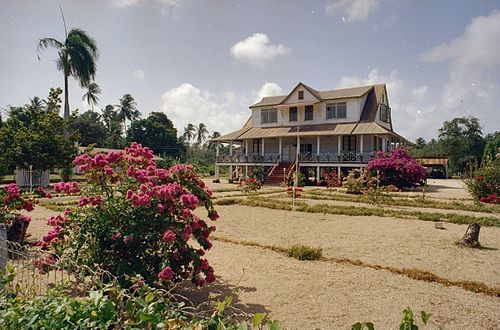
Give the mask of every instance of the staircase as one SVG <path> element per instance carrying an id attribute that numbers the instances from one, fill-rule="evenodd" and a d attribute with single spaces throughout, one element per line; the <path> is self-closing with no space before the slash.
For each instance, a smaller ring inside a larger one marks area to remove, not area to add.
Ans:
<path id="1" fill-rule="evenodd" d="M 266 185 L 279 185 L 283 184 L 284 178 L 283 173 L 290 167 L 291 163 L 289 162 L 280 162 L 276 167 L 271 175 L 267 177 Z"/>

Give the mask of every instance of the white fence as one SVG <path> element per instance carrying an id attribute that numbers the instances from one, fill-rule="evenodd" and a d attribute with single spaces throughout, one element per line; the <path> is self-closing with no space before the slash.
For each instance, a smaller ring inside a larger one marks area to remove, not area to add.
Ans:
<path id="1" fill-rule="evenodd" d="M 49 170 L 42 171 L 38 170 L 24 169 L 17 169 L 15 174 L 16 180 L 16 184 L 21 187 L 27 187 L 31 188 L 40 186 L 45 187 L 49 186 L 50 181 L 50 177 Z"/>

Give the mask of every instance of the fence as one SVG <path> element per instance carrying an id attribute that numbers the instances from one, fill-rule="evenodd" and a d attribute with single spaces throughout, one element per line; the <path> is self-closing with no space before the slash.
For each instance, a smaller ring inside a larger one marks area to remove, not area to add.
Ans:
<path id="1" fill-rule="evenodd" d="M 47 187 L 50 183 L 50 174 L 48 170 L 43 171 L 30 169 L 17 169 L 15 174 L 16 180 L 16 184 L 21 187 L 28 187 L 31 189 L 38 186 Z"/>

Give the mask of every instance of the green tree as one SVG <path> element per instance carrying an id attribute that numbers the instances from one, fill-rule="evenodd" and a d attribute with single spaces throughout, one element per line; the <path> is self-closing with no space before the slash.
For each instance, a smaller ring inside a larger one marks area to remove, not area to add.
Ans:
<path id="1" fill-rule="evenodd" d="M 137 142 L 152 149 L 156 155 L 166 155 L 174 158 L 178 157 L 182 154 L 184 147 L 177 137 L 177 130 L 169 118 L 162 112 L 153 112 L 145 119 L 137 120 L 133 121 L 127 133 L 128 141 L 133 142 Z"/>
<path id="2" fill-rule="evenodd" d="M 96 71 L 96 64 L 98 56 L 98 50 L 95 40 L 89 36 L 86 32 L 78 28 L 73 28 L 66 35 L 65 40 L 61 41 L 54 38 L 43 38 L 39 40 L 38 47 L 39 52 L 49 47 L 53 47 L 58 51 L 57 68 L 63 72 L 64 76 L 64 119 L 68 120 L 70 115 L 69 96 L 69 77 L 72 76 L 78 81 L 82 87 L 86 86 L 94 79 Z"/>
<path id="3" fill-rule="evenodd" d="M 470 116 L 466 117 L 454 118 L 453 120 L 444 122 L 442 128 L 439 129 L 439 139 L 446 153 L 449 157 L 450 169 L 451 173 L 465 173 L 471 164 L 480 162 L 483 154 L 484 143 L 480 126 L 479 121 L 476 117 Z"/>
<path id="4" fill-rule="evenodd" d="M 141 115 L 137 108 L 137 104 L 134 98 L 129 94 L 125 94 L 120 100 L 117 106 L 118 114 L 119 117 L 123 123 L 125 133 L 127 131 L 126 124 L 127 119 L 131 121 L 138 119 Z"/>
<path id="5" fill-rule="evenodd" d="M 76 114 L 77 115 L 71 117 L 69 121 L 69 125 L 70 131 L 76 134 L 75 139 L 83 146 L 87 146 L 90 144 L 94 144 L 98 147 L 105 147 L 105 141 L 108 136 L 108 131 L 106 127 L 102 122 L 99 114 L 90 110 L 80 115 Z"/>
<path id="6" fill-rule="evenodd" d="M 195 136 L 198 146 L 201 146 L 206 139 L 208 134 L 208 131 L 205 124 L 203 123 L 199 123 L 199 124 L 196 128 Z"/>
<path id="7" fill-rule="evenodd" d="M 98 95 L 101 94 L 101 90 L 98 84 L 94 82 L 90 82 L 86 87 L 86 91 L 82 98 L 82 100 L 86 101 L 91 107 L 91 110 L 94 111 L 94 105 L 98 104 L 99 99 Z"/>
<path id="8" fill-rule="evenodd" d="M 214 131 L 212 134 L 212 135 L 209 136 L 208 149 L 214 151 L 216 148 L 216 143 L 215 143 L 210 140 L 217 138 L 221 136 L 221 135 L 218 131 Z"/>
<path id="9" fill-rule="evenodd" d="M 496 159 L 498 154 L 500 153 L 500 132 L 497 131 L 497 132 L 489 134 L 485 137 L 484 142 L 485 140 L 485 145 L 483 155 L 483 162 L 485 161 L 492 160 Z"/>
<path id="10" fill-rule="evenodd" d="M 189 143 L 195 136 L 196 131 L 196 127 L 191 123 L 188 123 L 188 124 L 184 129 L 183 137 L 185 142 Z"/>
<path id="11" fill-rule="evenodd" d="M 9 110 L 10 115 L 0 130 L 0 149 L 2 152 L 0 155 L 0 163 L 6 164 L 10 167 L 28 168 L 31 164 L 34 169 L 43 170 L 56 167 L 63 167 L 69 165 L 76 152 L 72 139 L 68 139 L 64 136 L 65 122 L 54 109 L 50 109 L 46 107 L 38 107 L 39 102 L 32 102 L 22 107 L 13 107 Z"/>

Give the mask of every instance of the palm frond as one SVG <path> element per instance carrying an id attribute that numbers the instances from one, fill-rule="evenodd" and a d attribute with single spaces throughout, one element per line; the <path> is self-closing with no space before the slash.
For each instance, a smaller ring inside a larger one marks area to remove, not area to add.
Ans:
<path id="1" fill-rule="evenodd" d="M 64 45 L 59 41 L 53 38 L 43 38 L 39 40 L 37 48 L 37 57 L 39 61 L 40 59 L 41 50 L 42 51 L 50 47 L 53 47 L 57 49 L 61 49 Z"/>

